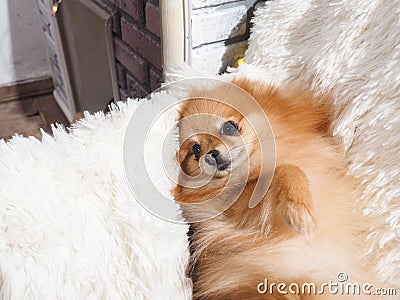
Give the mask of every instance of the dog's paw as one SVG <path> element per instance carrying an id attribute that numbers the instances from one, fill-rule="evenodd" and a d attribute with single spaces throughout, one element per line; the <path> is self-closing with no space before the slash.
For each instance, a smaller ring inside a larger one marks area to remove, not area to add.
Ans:
<path id="1" fill-rule="evenodd" d="M 286 218 L 290 226 L 299 233 L 307 237 L 312 237 L 316 230 L 316 224 L 311 210 L 312 208 L 307 205 L 302 204 L 298 203 L 288 202 L 286 204 Z"/>
<path id="2" fill-rule="evenodd" d="M 299 233 L 307 237 L 312 237 L 316 229 L 316 224 L 313 212 L 313 202 L 308 180 L 304 172 L 295 166 L 288 165 L 277 168 L 275 176 L 275 183 L 279 191 L 277 195 L 277 210 L 283 219 L 295 230 Z"/>

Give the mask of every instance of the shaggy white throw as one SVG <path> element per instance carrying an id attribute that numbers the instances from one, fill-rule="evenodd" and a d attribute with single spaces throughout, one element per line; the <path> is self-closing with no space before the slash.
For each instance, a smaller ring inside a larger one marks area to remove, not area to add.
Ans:
<path id="1" fill-rule="evenodd" d="M 371 226 L 370 234 L 363 250 L 377 274 L 384 280 L 398 286 L 400 285 L 400 118 L 400 2 L 388 0 L 338 0 L 332 1 L 310 0 L 276 0 L 257 10 L 246 56 L 246 62 L 262 68 L 262 73 L 245 65 L 240 71 L 248 75 L 252 73 L 279 84 L 299 85 L 306 89 L 331 93 L 337 106 L 335 125 L 335 134 L 342 137 L 352 173 L 363 183 L 358 191 L 361 206 L 366 215 L 366 222 L 370 222 Z"/>
<path id="2" fill-rule="evenodd" d="M 0 139 L 0 299 L 191 299 L 191 282 L 185 277 L 185 269 L 188 261 L 187 226 L 176 224 L 159 219 L 144 209 L 133 196 L 126 182 L 123 164 L 123 146 L 125 130 L 132 114 L 138 109 L 142 117 L 151 112 L 159 112 L 161 101 L 172 101 L 164 94 L 159 95 L 152 100 L 130 101 L 118 104 L 109 115 L 105 116 L 101 113 L 93 115 L 86 114 L 84 119 L 68 133 L 64 128 L 54 128 L 54 137 L 45 134 L 42 143 L 34 138 L 15 137 L 7 143 Z M 160 141 L 156 131 L 148 144 L 150 151 L 159 149 Z M 160 130 L 167 128 L 175 121 L 173 116 L 159 122 Z"/>

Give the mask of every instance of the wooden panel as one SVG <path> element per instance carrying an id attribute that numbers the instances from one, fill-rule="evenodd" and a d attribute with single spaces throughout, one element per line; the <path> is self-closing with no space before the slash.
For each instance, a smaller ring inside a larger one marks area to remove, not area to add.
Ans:
<path id="1" fill-rule="evenodd" d="M 68 124 L 68 122 L 65 116 L 62 112 L 57 104 L 56 104 L 52 95 L 44 95 L 46 96 L 37 97 L 35 100 L 35 106 L 36 108 L 40 113 L 43 117 L 43 121 L 45 125 L 49 125 L 53 123 L 59 123 Z"/>
<path id="2" fill-rule="evenodd" d="M 25 101 L 16 101 L 0 104 L 0 137 L 9 137 L 16 133 L 20 133 L 21 134 L 27 131 L 32 131 L 45 125 L 37 110 L 35 109 L 34 104 L 32 100 Z"/>
<path id="3" fill-rule="evenodd" d="M 38 111 L 36 107 L 35 100 L 34 98 L 32 99 L 18 101 L 14 101 L 0 104 L 0 119 L 1 121 L 8 120 L 14 120 L 19 119 L 22 117 L 28 117 L 39 114 L 38 113 Z"/>
<path id="4" fill-rule="evenodd" d="M 41 138 L 40 128 L 42 128 L 49 133 L 51 123 L 61 123 L 68 126 L 69 124 L 66 118 L 56 103 L 52 95 L 47 95 L 31 98 L 25 98 L 22 100 L 18 100 L 5 103 L 0 103 L 0 138 L 8 138 L 17 133 L 26 136 L 32 135 Z"/>
<path id="5" fill-rule="evenodd" d="M 53 89 L 53 83 L 51 77 L 44 77 L 34 80 L 22 81 L 12 85 L 0 87 L 0 103 L 12 101 L 17 99 L 21 99 L 27 97 L 33 97 L 39 95 L 51 93 Z"/>

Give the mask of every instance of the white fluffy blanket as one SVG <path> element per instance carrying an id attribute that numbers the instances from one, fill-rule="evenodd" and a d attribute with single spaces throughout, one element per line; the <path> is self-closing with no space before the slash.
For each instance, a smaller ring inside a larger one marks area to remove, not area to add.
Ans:
<path id="1" fill-rule="evenodd" d="M 0 139 L 0 299 L 191 299 L 191 282 L 185 277 L 185 270 L 188 259 L 187 240 L 187 226 L 161 220 L 142 208 L 133 196 L 125 180 L 122 153 L 125 130 L 132 114 L 137 108 L 142 116 L 160 109 L 158 103 L 167 100 L 165 95 L 154 96 L 154 103 L 146 100 L 122 102 L 107 117 L 100 113 L 86 116 L 69 134 L 62 128 L 54 129 L 54 137 L 45 134 L 42 143 L 34 138 L 14 137 L 8 144 Z M 174 119 L 160 121 L 160 126 L 167 128 Z M 159 146 L 159 140 L 148 142 L 155 148 Z"/>
<path id="2" fill-rule="evenodd" d="M 262 68 L 262 72 L 254 71 L 251 66 L 245 66 L 240 71 L 249 74 L 256 74 L 279 84 L 299 85 L 307 89 L 311 88 L 317 92 L 328 92 L 332 94 L 337 106 L 335 126 L 335 133 L 342 138 L 352 173 L 363 182 L 359 188 L 360 204 L 366 215 L 366 221 L 371 222 L 371 230 L 363 252 L 370 259 L 376 273 L 384 280 L 400 286 L 400 94 L 400 2 L 388 0 L 336 0 L 332 1 L 310 0 L 276 0 L 259 9 L 256 13 L 248 50 L 245 58 L 246 62 Z"/>

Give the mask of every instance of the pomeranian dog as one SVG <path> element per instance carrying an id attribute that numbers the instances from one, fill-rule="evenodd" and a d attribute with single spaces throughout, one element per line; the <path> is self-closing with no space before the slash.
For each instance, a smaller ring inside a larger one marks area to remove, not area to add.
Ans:
<path id="1" fill-rule="evenodd" d="M 179 183 L 173 192 L 176 201 L 185 204 L 202 203 L 218 195 L 227 183 L 227 178 L 242 170 L 243 158 L 247 152 L 249 172 L 244 187 L 236 201 L 226 210 L 217 215 L 219 201 L 231 200 L 222 198 L 208 205 L 197 208 L 182 208 L 185 217 L 201 220 L 190 225 L 191 264 L 188 270 L 193 281 L 193 298 L 199 299 L 364 299 L 363 290 L 359 296 L 345 290 L 347 282 L 375 284 L 361 259 L 360 249 L 366 235 L 366 223 L 358 210 L 352 192 L 356 183 L 347 173 L 346 164 L 341 153 L 338 141 L 330 134 L 331 108 L 328 100 L 302 93 L 277 89 L 265 83 L 237 77 L 229 81 L 245 91 L 256 100 L 263 111 L 251 114 L 264 113 L 268 117 L 275 138 L 276 152 L 276 163 L 273 178 L 268 190 L 261 202 L 253 208 L 249 208 L 249 199 L 259 178 L 261 156 L 260 145 L 254 130 L 259 124 L 249 124 L 248 118 L 227 104 L 212 100 L 218 99 L 226 90 L 213 87 L 206 91 L 210 97 L 192 98 L 181 105 L 179 113 L 179 137 L 181 146 L 177 154 L 183 175 L 194 178 L 211 165 L 216 172 L 207 184 L 196 187 Z M 315 283 L 315 291 L 301 291 L 307 283 Z M 337 284 L 336 289 L 327 285 L 330 281 Z M 234 92 L 227 96 L 233 100 L 236 96 Z M 209 218 L 214 209 L 216 217 Z M 196 115 L 200 118 L 189 118 Z"/>

